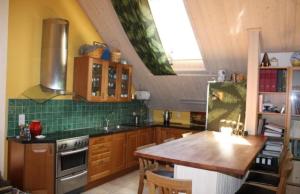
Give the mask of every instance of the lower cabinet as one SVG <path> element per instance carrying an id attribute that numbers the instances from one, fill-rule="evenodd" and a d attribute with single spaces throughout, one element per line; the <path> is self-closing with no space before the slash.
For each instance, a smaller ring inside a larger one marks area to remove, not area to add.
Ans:
<path id="1" fill-rule="evenodd" d="M 124 133 L 119 133 L 121 134 L 116 134 L 112 135 L 112 164 L 111 168 L 112 173 L 114 173 L 122 170 L 125 169 L 126 165 L 126 134 Z"/>
<path id="2" fill-rule="evenodd" d="M 176 138 L 180 138 L 183 133 L 189 132 L 189 130 L 178 129 L 168 128 L 143 128 L 143 129 L 103 136 L 97 137 L 91 137 L 89 143 L 88 168 L 88 181 L 89 183 L 97 181 L 109 176 L 128 169 L 128 170 L 134 167 L 138 167 L 138 158 L 134 156 L 134 152 L 136 151 L 137 147 L 153 143 L 162 143 L 164 139 L 167 139 L 172 137 Z"/>
<path id="3" fill-rule="evenodd" d="M 174 138 L 177 139 L 182 137 L 182 134 L 189 132 L 192 132 L 189 130 L 173 128 L 158 128 L 156 131 L 156 139 L 157 143 L 163 143 L 163 141 L 170 138 Z"/>
<path id="4" fill-rule="evenodd" d="M 29 144 L 23 144 L 13 141 L 9 141 L 8 146 L 8 180 L 10 180 L 13 185 L 19 188 L 24 191 L 29 192 L 33 194 L 43 193 L 44 194 L 54 194 L 55 166 L 55 160 L 54 162 L 55 155 L 55 151 L 54 144 L 43 143 Z"/>
<path id="5" fill-rule="evenodd" d="M 153 143 L 155 142 L 154 137 L 155 131 L 154 133 L 155 129 L 153 128 L 144 128 L 146 129 L 141 129 L 139 132 L 139 146 L 141 146 Z"/>
<path id="6" fill-rule="evenodd" d="M 127 132 L 126 134 L 126 138 L 127 142 L 126 147 L 126 166 L 127 168 L 135 166 L 138 164 L 138 160 L 134 155 L 135 150 L 136 152 L 136 148 L 140 146 L 139 139 L 139 130 L 135 131 Z"/>
<path id="7" fill-rule="evenodd" d="M 112 136 L 110 136 L 112 135 L 106 136 L 90 138 L 89 143 L 89 147 L 88 166 L 88 182 L 92 182 L 102 178 L 111 174 L 112 172 Z"/>

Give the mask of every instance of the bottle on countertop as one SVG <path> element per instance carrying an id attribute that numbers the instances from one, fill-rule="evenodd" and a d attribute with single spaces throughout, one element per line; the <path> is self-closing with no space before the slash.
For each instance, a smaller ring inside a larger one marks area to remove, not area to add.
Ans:
<path id="1" fill-rule="evenodd" d="M 31 140 L 31 135 L 29 127 L 29 125 L 27 124 L 24 129 L 24 140 L 29 141 Z"/>

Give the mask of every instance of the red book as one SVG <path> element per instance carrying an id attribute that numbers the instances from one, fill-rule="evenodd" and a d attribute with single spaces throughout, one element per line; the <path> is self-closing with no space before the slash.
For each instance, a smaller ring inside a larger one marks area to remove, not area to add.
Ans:
<path id="1" fill-rule="evenodd" d="M 260 73 L 259 78 L 259 90 L 260 92 L 264 92 L 265 90 L 265 70 L 261 69 L 259 73 Z"/>
<path id="2" fill-rule="evenodd" d="M 271 90 L 271 70 L 264 70 L 266 71 L 265 78 L 265 92 L 270 92 Z"/>
<path id="3" fill-rule="evenodd" d="M 277 70 L 269 70 L 271 71 L 270 78 L 270 92 L 276 92 L 277 85 L 276 81 L 277 83 Z"/>

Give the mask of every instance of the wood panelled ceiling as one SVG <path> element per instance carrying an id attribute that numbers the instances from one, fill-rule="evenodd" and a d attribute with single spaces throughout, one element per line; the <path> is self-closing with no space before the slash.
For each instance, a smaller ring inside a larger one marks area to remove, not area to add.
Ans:
<path id="1" fill-rule="evenodd" d="M 270 52 L 283 52 L 300 50 L 300 0 L 185 0 L 186 6 L 197 38 L 199 42 L 207 71 L 203 73 L 208 75 L 215 74 L 218 69 L 225 69 L 229 74 L 233 72 L 238 72 L 246 73 L 247 59 L 247 28 L 261 28 L 263 50 Z M 90 19 L 105 42 L 111 47 L 120 49 L 124 57 L 133 65 L 134 71 L 133 82 L 137 89 L 145 89 L 151 91 L 151 99 L 148 105 L 152 108 L 189 111 L 203 111 L 206 107 L 201 103 L 206 100 L 206 91 L 207 81 L 211 80 L 211 76 L 154 76 L 151 74 L 135 52 L 128 39 L 109 0 L 78 0 L 81 6 Z"/>

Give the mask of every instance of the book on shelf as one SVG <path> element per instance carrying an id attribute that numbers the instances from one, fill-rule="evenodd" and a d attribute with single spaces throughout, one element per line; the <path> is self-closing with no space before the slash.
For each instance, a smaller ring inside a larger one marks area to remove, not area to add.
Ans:
<path id="1" fill-rule="evenodd" d="M 261 93 L 259 96 L 259 103 L 258 101 L 259 105 L 259 112 L 263 112 L 263 107 L 264 109 L 263 104 L 263 96 Z"/>
<path id="2" fill-rule="evenodd" d="M 276 157 L 280 157 L 281 151 L 277 151 L 263 150 L 262 153 L 263 155 Z"/>
<path id="3" fill-rule="evenodd" d="M 277 70 L 270 70 L 270 92 L 276 92 L 277 90 Z"/>
<path id="4" fill-rule="evenodd" d="M 258 121 L 257 133 L 258 135 L 262 135 L 263 133 L 263 128 L 266 122 L 266 119 L 260 118 Z"/>
<path id="5" fill-rule="evenodd" d="M 276 132 L 283 133 L 284 129 L 284 127 L 271 123 L 267 123 L 269 124 L 264 125 L 265 128 Z"/>
<path id="6" fill-rule="evenodd" d="M 277 146 L 283 146 L 283 141 L 281 140 L 276 139 L 278 140 L 268 140 L 266 143 L 266 145 Z"/>
<path id="7" fill-rule="evenodd" d="M 264 150 L 269 151 L 275 151 L 282 152 L 283 146 L 281 145 L 282 146 L 272 145 L 266 145 L 264 149 Z"/>
<path id="8" fill-rule="evenodd" d="M 266 131 L 264 132 L 264 136 L 271 137 L 283 137 L 283 134 L 281 133 L 277 133 Z"/>
<path id="9" fill-rule="evenodd" d="M 278 69 L 261 69 L 259 73 L 259 91 L 262 92 L 285 92 L 286 88 L 286 70 Z"/>

